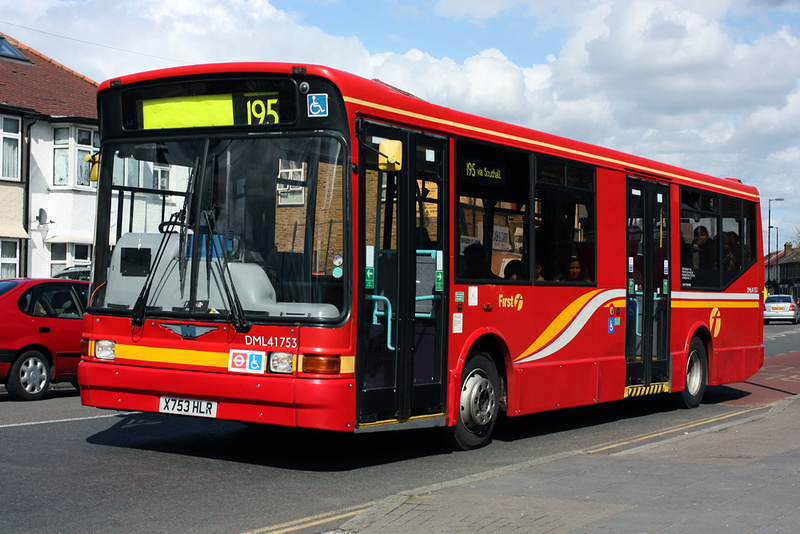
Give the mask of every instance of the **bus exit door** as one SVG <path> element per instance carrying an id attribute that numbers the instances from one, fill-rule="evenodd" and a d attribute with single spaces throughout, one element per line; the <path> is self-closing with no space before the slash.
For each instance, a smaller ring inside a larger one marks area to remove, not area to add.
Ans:
<path id="1" fill-rule="evenodd" d="M 403 427 L 444 425 L 445 374 L 444 369 L 444 277 L 446 246 L 444 227 L 446 189 L 444 180 L 447 151 L 445 138 L 364 121 L 359 124 L 360 154 L 359 160 L 361 241 L 358 245 L 363 255 L 363 275 L 359 295 L 359 343 L 356 370 L 359 387 L 357 402 L 357 425 L 362 430 L 391 423 L 404 423 Z M 378 166 L 378 149 L 380 141 L 386 139 L 402 141 L 402 168 L 396 172 L 379 171 Z"/>
<path id="2" fill-rule="evenodd" d="M 627 370 L 626 394 L 654 393 L 667 391 L 669 379 L 669 357 L 670 275 L 671 268 L 669 253 L 669 186 L 628 176 L 627 185 L 627 273 L 625 343 Z"/>

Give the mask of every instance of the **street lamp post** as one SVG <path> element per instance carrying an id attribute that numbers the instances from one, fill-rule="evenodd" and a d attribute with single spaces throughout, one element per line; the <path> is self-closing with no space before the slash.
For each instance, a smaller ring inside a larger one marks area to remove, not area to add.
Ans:
<path id="1" fill-rule="evenodd" d="M 781 196 L 780 198 L 768 199 L 768 271 L 771 271 L 772 258 L 771 257 L 771 229 L 773 228 L 771 224 L 771 204 L 773 201 L 777 202 L 785 200 Z"/>

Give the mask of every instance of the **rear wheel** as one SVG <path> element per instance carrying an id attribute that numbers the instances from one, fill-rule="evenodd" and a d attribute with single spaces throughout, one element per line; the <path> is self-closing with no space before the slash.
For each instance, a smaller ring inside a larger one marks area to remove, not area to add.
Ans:
<path id="1" fill-rule="evenodd" d="M 39 351 L 27 351 L 20 355 L 11 367 L 7 381 L 7 391 L 12 398 L 19 400 L 36 400 L 45 395 L 50 383 L 50 368 L 47 359 Z"/>
<path id="2" fill-rule="evenodd" d="M 691 341 L 687 358 L 686 379 L 685 389 L 680 394 L 681 405 L 686 408 L 693 408 L 699 405 L 703 396 L 707 381 L 707 359 L 705 346 L 701 340 L 695 337 Z"/>
<path id="3" fill-rule="evenodd" d="M 497 370 L 491 358 L 486 353 L 480 353 L 471 358 L 467 363 L 462 374 L 462 382 L 459 400 L 459 412 L 457 424 L 450 429 L 451 435 L 451 440 L 456 448 L 463 450 L 475 449 L 488 443 L 497 420 L 499 412 L 500 385 Z"/>

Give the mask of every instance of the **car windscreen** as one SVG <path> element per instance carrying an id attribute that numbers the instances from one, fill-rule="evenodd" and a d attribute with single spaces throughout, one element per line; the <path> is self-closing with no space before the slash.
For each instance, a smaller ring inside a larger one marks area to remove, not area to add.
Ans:
<path id="1" fill-rule="evenodd" d="M 765 303 L 792 303 L 791 296 L 787 295 L 777 295 L 775 296 L 771 296 L 767 297 Z"/>

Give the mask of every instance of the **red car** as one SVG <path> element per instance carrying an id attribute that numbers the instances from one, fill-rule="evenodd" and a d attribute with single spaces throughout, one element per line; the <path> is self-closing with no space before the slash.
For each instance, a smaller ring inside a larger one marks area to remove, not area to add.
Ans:
<path id="1" fill-rule="evenodd" d="M 33 400 L 41 398 L 47 390 L 51 382 L 69 381 L 76 384 L 83 325 L 82 317 L 88 297 L 89 284 L 85 281 L 45 279 L 8 279 L 0 281 L 0 378 L 4 381 L 7 391 L 12 398 L 20 400 Z"/>

